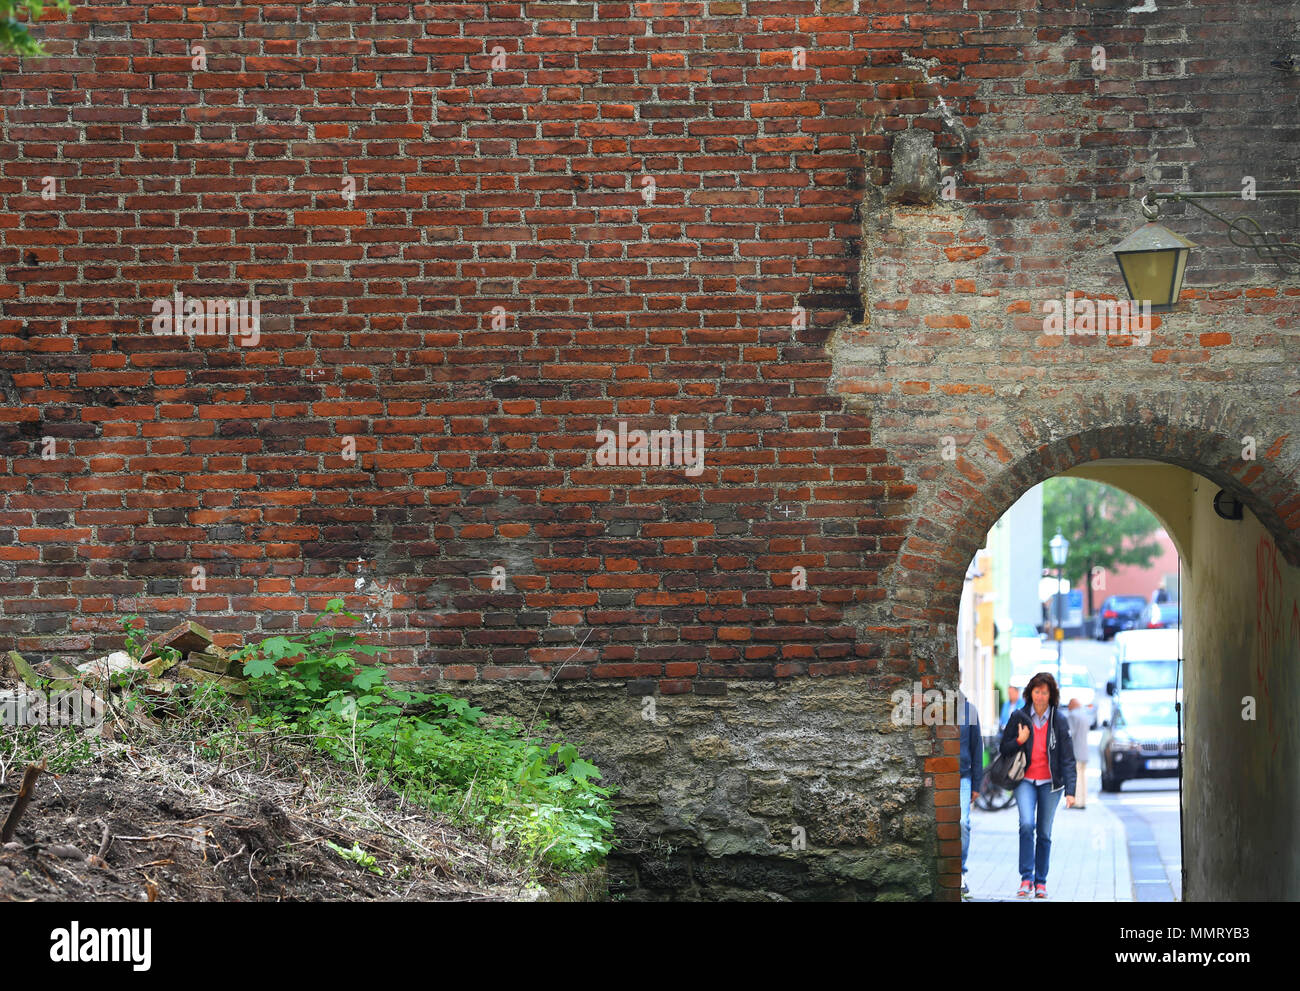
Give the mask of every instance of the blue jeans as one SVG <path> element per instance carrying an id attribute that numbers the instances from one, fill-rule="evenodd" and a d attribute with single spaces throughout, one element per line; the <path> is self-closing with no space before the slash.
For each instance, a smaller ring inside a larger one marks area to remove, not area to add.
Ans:
<path id="1" fill-rule="evenodd" d="M 1022 880 L 1032 880 L 1036 884 L 1045 884 L 1049 866 L 1052 824 L 1063 791 L 1052 791 L 1051 780 L 1039 783 L 1023 780 L 1015 788 L 1015 796 L 1019 813 L 1019 872 Z"/>
<path id="2" fill-rule="evenodd" d="M 961 868 L 963 875 L 966 871 L 966 865 L 970 833 L 970 811 L 972 795 L 972 782 L 969 776 L 963 776 L 960 781 L 960 806 L 961 810 L 960 825 L 961 847 Z"/>

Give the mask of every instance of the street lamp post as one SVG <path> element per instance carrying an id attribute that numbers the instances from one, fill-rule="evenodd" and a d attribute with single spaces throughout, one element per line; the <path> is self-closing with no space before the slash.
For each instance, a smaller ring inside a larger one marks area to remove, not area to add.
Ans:
<path id="1" fill-rule="evenodd" d="M 1060 587 L 1061 573 L 1068 556 L 1069 542 L 1059 530 L 1049 543 L 1050 553 L 1057 570 L 1056 590 L 1057 608 L 1057 622 L 1054 632 L 1058 647 L 1056 680 L 1059 687 L 1061 680 L 1061 673 L 1063 634 L 1063 623 Z"/>

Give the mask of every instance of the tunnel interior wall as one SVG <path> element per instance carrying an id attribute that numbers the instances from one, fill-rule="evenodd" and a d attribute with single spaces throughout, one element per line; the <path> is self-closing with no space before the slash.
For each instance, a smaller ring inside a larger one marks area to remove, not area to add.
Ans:
<path id="1" fill-rule="evenodd" d="M 1291 717 L 1300 705 L 1300 570 L 1281 558 L 1275 541 L 1247 509 L 1241 522 L 1223 521 L 1212 509 L 1217 486 L 1201 482 L 1193 500 L 1196 584 L 1184 606 L 1186 620 L 1186 739 L 1184 826 L 1185 899 L 1199 901 L 1300 900 L 1300 853 L 1295 840 L 1300 801 L 1300 722 Z"/>
<path id="2" fill-rule="evenodd" d="M 1156 513 L 1178 544 L 1182 574 L 1184 645 L 1184 898 L 1197 901 L 1286 900 L 1300 899 L 1300 876 L 1294 839 L 1300 730 L 1282 715 L 1300 702 L 1300 569 L 1287 563 L 1273 538 L 1248 508 L 1240 521 L 1221 519 L 1212 507 L 1220 486 L 1183 467 L 1134 461 L 1082 465 L 1068 473 L 1115 486 L 1141 500 Z"/>

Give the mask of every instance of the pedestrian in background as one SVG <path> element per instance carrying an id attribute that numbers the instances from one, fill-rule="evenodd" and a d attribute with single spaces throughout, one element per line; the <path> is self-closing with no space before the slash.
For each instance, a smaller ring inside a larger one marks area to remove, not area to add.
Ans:
<path id="1" fill-rule="evenodd" d="M 978 713 L 974 706 L 959 691 L 958 722 L 960 742 L 959 761 L 960 783 L 960 826 L 961 850 L 962 894 L 969 895 L 966 872 L 970 833 L 970 814 L 974 799 L 978 796 L 983 774 L 983 744 Z"/>
<path id="2" fill-rule="evenodd" d="M 1091 720 L 1078 698 L 1071 698 L 1067 712 L 1077 771 L 1077 781 L 1074 808 L 1082 809 L 1086 807 L 1087 786 L 1086 771 L 1087 759 L 1089 755 L 1088 738 Z"/>
<path id="3" fill-rule="evenodd" d="M 1026 701 L 1023 707 L 1014 711 L 1003 733 L 1000 748 L 1001 754 L 1010 755 L 1023 748 L 1028 756 L 1026 772 L 1014 791 L 1019 815 L 1019 871 L 1022 880 L 1015 897 L 1047 899 L 1046 879 L 1049 867 L 1052 823 L 1063 789 L 1068 807 L 1073 806 L 1077 774 L 1068 720 L 1059 710 L 1059 689 L 1051 673 L 1041 672 L 1032 677 L 1026 686 Z"/>
<path id="4" fill-rule="evenodd" d="M 1010 717 L 1012 711 L 1020 706 L 1020 690 L 1014 685 L 1008 687 L 1008 692 L 1007 699 L 1004 703 L 1001 710 L 999 720 L 999 731 L 1004 729 Z"/>

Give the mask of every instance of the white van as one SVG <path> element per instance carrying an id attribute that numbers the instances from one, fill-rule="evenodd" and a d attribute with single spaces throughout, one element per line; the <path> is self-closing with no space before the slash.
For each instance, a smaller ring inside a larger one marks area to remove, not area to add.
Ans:
<path id="1" fill-rule="evenodd" d="M 1182 701 L 1182 687 L 1178 665 L 1183 652 L 1182 628 L 1129 630 L 1117 633 L 1114 638 L 1114 664 L 1111 678 L 1106 685 L 1107 694 L 1118 703 L 1121 696 L 1137 699 L 1141 692 L 1167 692 L 1177 688 L 1177 701 Z"/>
<path id="2" fill-rule="evenodd" d="M 1114 666 L 1112 680 L 1108 685 L 1108 694 L 1113 695 L 1122 691 L 1153 689 L 1174 689 L 1177 684 L 1177 664 L 1182 655 L 1182 628 L 1121 631 L 1114 636 Z"/>
<path id="3" fill-rule="evenodd" d="M 1077 697 L 1085 710 L 1089 720 L 1090 728 L 1097 728 L 1098 721 L 1097 693 L 1092 676 L 1086 666 L 1075 664 L 1062 664 L 1060 671 L 1060 676 L 1058 684 L 1061 709 L 1065 710 L 1071 697 Z M 1056 675 L 1056 651 L 1043 651 L 1037 665 L 1014 670 L 1009 679 L 1009 685 L 1024 691 L 1025 686 L 1035 673 L 1042 671 Z"/>

